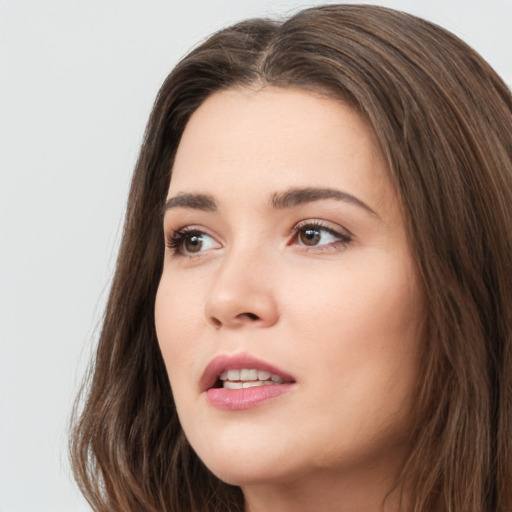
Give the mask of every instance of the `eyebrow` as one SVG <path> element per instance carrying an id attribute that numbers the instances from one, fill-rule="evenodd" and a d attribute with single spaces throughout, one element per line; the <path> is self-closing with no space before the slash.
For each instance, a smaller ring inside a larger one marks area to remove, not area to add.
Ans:
<path id="1" fill-rule="evenodd" d="M 303 204 L 322 200 L 333 199 L 353 204 L 377 216 L 376 212 L 365 203 L 356 197 L 348 193 L 335 189 L 329 188 L 325 188 L 305 187 L 307 188 L 294 188 L 281 192 L 274 193 L 271 197 L 270 202 L 271 207 L 277 209 L 283 209 L 292 208 Z M 205 194 L 181 193 L 168 199 L 165 203 L 162 214 L 171 209 L 180 207 L 212 212 L 217 210 L 217 206 L 213 197 Z"/>
<path id="2" fill-rule="evenodd" d="M 163 213 L 171 209 L 179 207 L 186 208 L 196 209 L 204 211 L 217 211 L 217 206 L 212 196 L 203 194 L 179 193 L 179 194 L 167 200 L 164 206 Z"/>
<path id="3" fill-rule="evenodd" d="M 376 212 L 365 203 L 356 197 L 348 193 L 336 189 L 328 188 L 317 188 L 310 187 L 306 188 L 294 188 L 286 191 L 273 194 L 271 198 L 271 207 L 278 209 L 291 208 L 302 204 L 321 200 L 332 199 L 350 203 L 362 208 L 372 214 L 377 216 Z"/>

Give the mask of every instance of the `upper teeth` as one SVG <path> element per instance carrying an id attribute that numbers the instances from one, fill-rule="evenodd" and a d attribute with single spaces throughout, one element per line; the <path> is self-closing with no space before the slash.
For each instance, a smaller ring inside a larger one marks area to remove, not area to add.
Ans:
<path id="1" fill-rule="evenodd" d="M 223 380 L 223 387 L 230 389 L 238 389 L 264 385 L 268 385 L 279 384 L 283 382 L 283 379 L 279 376 L 266 371 L 254 369 L 229 369 L 221 374 L 219 377 L 222 382 Z"/>

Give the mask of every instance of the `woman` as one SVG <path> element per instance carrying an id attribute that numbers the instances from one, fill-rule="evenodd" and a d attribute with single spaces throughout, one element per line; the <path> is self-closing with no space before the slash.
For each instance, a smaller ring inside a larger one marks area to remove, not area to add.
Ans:
<path id="1" fill-rule="evenodd" d="M 151 115 L 132 184 L 122 245 L 85 406 L 75 427 L 72 449 L 75 472 L 84 494 L 96 511 L 258 511 L 262 510 L 511 511 L 512 300 L 512 98 L 506 86 L 477 54 L 448 32 L 413 16 L 379 7 L 342 5 L 307 9 L 283 23 L 249 20 L 217 33 L 183 59 L 163 84 Z"/>

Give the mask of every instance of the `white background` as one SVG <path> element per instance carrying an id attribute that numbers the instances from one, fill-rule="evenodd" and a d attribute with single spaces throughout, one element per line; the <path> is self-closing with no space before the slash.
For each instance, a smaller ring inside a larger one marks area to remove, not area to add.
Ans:
<path id="1" fill-rule="evenodd" d="M 160 84 L 180 56 L 209 33 L 231 22 L 258 15 L 282 15 L 302 7 L 326 2 L 270 1 L 266 0 L 182 1 L 43 0 L 0 0 L 0 512 L 69 512 L 89 510 L 71 482 L 66 450 L 68 418 L 71 404 L 92 349 L 114 265 L 128 186 L 145 123 Z M 508 83 L 512 84 L 512 0 L 390 0 L 375 3 L 410 11 L 447 27 L 475 47 L 497 70 Z"/>

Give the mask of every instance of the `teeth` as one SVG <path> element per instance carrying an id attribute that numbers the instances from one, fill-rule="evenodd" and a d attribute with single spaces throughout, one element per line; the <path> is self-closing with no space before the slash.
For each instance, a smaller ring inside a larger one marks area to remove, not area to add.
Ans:
<path id="1" fill-rule="evenodd" d="M 223 386 L 226 389 L 242 389 L 243 385 L 243 383 L 241 382 L 234 382 L 227 380 L 229 381 L 224 381 Z"/>
<path id="2" fill-rule="evenodd" d="M 227 377 L 229 380 L 236 381 L 240 380 L 240 370 L 228 370 L 227 373 Z"/>
<path id="3" fill-rule="evenodd" d="M 247 388 L 259 386 L 274 385 L 269 381 L 260 381 L 256 380 L 258 381 L 254 381 L 244 382 L 243 384 L 243 388 Z"/>
<path id="4" fill-rule="evenodd" d="M 223 383 L 224 388 L 229 389 L 239 389 L 265 385 L 279 384 L 283 382 L 282 378 L 267 371 L 252 369 L 230 369 L 220 374 L 219 378 Z"/>
<path id="5" fill-rule="evenodd" d="M 244 369 L 240 370 L 240 380 L 250 381 L 254 381 L 258 380 L 258 371 L 254 369 Z"/>
<path id="6" fill-rule="evenodd" d="M 261 380 L 243 382 L 239 381 L 235 381 L 225 380 L 223 384 L 224 389 L 243 389 L 252 387 L 263 386 L 276 385 L 276 383 L 270 380 L 260 381 Z"/>
<path id="7" fill-rule="evenodd" d="M 271 377 L 271 373 L 266 371 L 258 370 L 257 375 L 258 380 L 264 381 L 270 378 Z"/>

